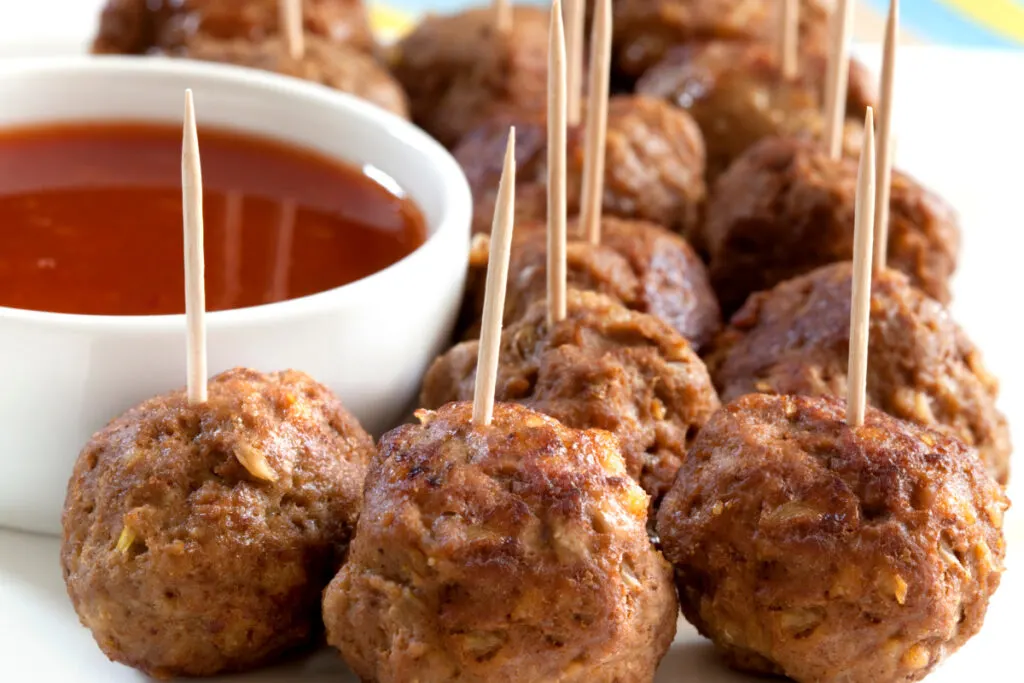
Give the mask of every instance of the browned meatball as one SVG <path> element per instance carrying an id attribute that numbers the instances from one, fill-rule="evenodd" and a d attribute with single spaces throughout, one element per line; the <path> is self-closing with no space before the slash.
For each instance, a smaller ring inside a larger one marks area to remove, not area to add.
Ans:
<path id="1" fill-rule="evenodd" d="M 95 435 L 78 457 L 68 488 L 63 517 L 62 567 L 67 590 L 80 619 L 109 658 L 158 677 L 199 676 L 254 667 L 308 642 L 319 629 L 319 595 L 339 566 L 360 510 L 363 481 L 373 453 L 373 441 L 329 390 L 298 371 L 266 374 L 238 368 L 210 379 L 208 403 L 189 406 L 183 390 L 152 399 L 120 416 Z"/>
<path id="2" fill-rule="evenodd" d="M 515 402 L 557 418 L 571 427 L 605 429 L 619 437 L 629 474 L 640 482 L 655 506 L 669 487 L 698 430 L 720 405 L 706 368 L 685 340 L 661 319 L 626 309 L 608 297 L 593 292 L 568 291 L 566 319 L 550 327 L 546 320 L 546 302 L 535 303 L 522 318 L 503 330 L 496 393 L 497 400 Z M 474 390 L 478 342 L 461 343 L 436 360 L 425 377 L 420 403 L 429 409 L 456 400 L 471 400 Z"/>
<path id="3" fill-rule="evenodd" d="M 852 259 L 858 160 L 849 156 L 834 162 L 822 146 L 811 141 L 791 138 L 766 138 L 752 147 L 719 179 L 709 204 L 702 241 L 710 257 L 710 275 L 724 312 L 729 315 L 742 305 L 748 296 L 825 264 Z M 909 275 L 913 284 L 944 304 L 950 300 L 949 281 L 955 269 L 959 250 L 960 233 L 956 213 L 943 200 L 906 175 L 893 170 L 888 245 L 888 265 Z"/>
<path id="4" fill-rule="evenodd" d="M 361 679 L 378 683 L 417 683 L 547 681 L 565 683 L 649 683 L 674 636 L 677 612 L 670 567 L 647 539 L 647 495 L 628 477 L 614 437 L 602 431 L 578 431 L 520 406 L 497 404 L 491 426 L 474 425 L 471 404 L 460 403 L 418 413 L 422 425 L 405 425 L 384 436 L 367 478 L 365 506 L 347 563 L 325 592 L 323 611 L 330 641 Z"/>
<path id="5" fill-rule="evenodd" d="M 630 309 L 657 316 L 669 324 L 698 350 L 710 342 L 721 326 L 721 314 L 704 265 L 683 238 L 655 224 L 603 217 L 601 245 L 593 245 L 586 241 L 568 241 L 566 257 L 568 285 L 573 288 L 598 292 L 608 296 Z M 506 325 L 522 318 L 534 303 L 547 297 L 547 237 L 545 224 L 535 222 L 517 226 L 511 253 L 504 319 Z M 479 324 L 483 309 L 489 240 L 479 239 L 472 250 L 466 304 L 471 310 L 471 323 L 466 339 L 479 336 Z M 569 221 L 568 232 L 574 235 L 580 232 L 577 221 Z"/>
<path id="6" fill-rule="evenodd" d="M 347 44 L 335 43 L 315 35 L 307 35 L 305 39 L 305 54 L 298 60 L 291 57 L 286 42 L 276 35 L 257 42 L 242 39 L 224 40 L 197 36 L 180 52 L 181 56 L 200 60 L 227 63 L 270 71 L 318 83 L 357 96 L 407 119 L 408 107 L 405 94 L 398 82 L 371 56 Z"/>
<path id="7" fill-rule="evenodd" d="M 704 143 L 699 127 L 687 113 L 658 99 L 638 96 L 615 96 L 609 101 L 603 204 L 603 211 L 609 215 L 650 221 L 687 234 L 694 233 L 702 220 L 706 195 Z M 516 125 L 517 141 L 516 151 L 517 171 L 516 215 L 519 220 L 541 220 L 546 217 L 547 169 L 547 140 L 546 113 L 539 108 L 529 112 L 504 113 L 480 124 L 464 137 L 453 152 L 466 173 L 475 200 L 473 232 L 490 233 L 509 125 Z M 579 212 L 584 162 L 583 126 L 569 130 L 567 148 L 567 206 L 570 214 Z"/>
<path id="8" fill-rule="evenodd" d="M 835 399 L 756 394 L 740 398 L 717 413 L 700 434 L 660 510 L 656 524 L 666 556 L 673 562 L 683 613 L 738 668 L 785 675 L 801 683 L 883 683 L 919 680 L 981 628 L 988 602 L 1000 583 L 1005 548 L 1001 525 L 1008 501 L 968 447 L 947 434 L 904 422 L 869 407 L 863 427 L 849 428 L 845 421 L 845 404 Z"/>
<path id="9" fill-rule="evenodd" d="M 448 148 L 454 147 L 469 130 L 503 111 L 526 112 L 543 109 L 547 94 L 547 54 L 549 23 L 548 10 L 540 6 L 518 5 L 513 8 L 512 30 L 505 34 L 498 32 L 494 22 L 494 10 L 488 7 L 472 9 L 453 15 L 429 16 L 396 46 L 391 57 L 392 71 L 408 93 L 413 120 Z"/>
<path id="10" fill-rule="evenodd" d="M 803 53 L 798 79 L 790 80 L 783 79 L 775 48 L 767 44 L 717 41 L 675 48 L 641 78 L 637 85 L 638 93 L 663 98 L 688 111 L 700 126 L 707 148 L 708 181 L 712 182 L 738 157 L 753 144 L 766 137 L 792 135 L 803 132 L 818 136 L 824 128 L 822 105 L 827 60 L 822 54 Z M 846 113 L 861 127 L 867 106 L 877 106 L 874 82 L 868 72 L 857 60 L 851 60 Z"/>
<path id="11" fill-rule="evenodd" d="M 662 59 L 667 51 L 676 46 L 695 42 L 718 41 L 774 41 L 777 35 L 779 0 L 613 0 L 613 21 L 614 65 L 621 77 L 636 79 Z M 800 21 L 800 50 L 825 54 L 829 43 L 829 12 L 820 0 L 801 0 Z"/>
<path id="12" fill-rule="evenodd" d="M 94 53 L 142 54 L 154 50 L 172 50 L 180 48 L 199 34 L 208 38 L 259 41 L 278 33 L 279 0 L 108 0 L 101 15 L 99 30 L 92 47 Z M 303 0 L 305 31 L 370 52 L 376 48 L 362 0 Z"/>
<path id="13" fill-rule="evenodd" d="M 1011 448 L 1007 421 L 997 408 L 998 382 L 984 367 L 980 353 L 942 306 L 911 286 L 905 275 L 889 269 L 875 274 L 872 289 L 867 396 L 870 404 L 896 417 L 934 428 L 945 428 L 977 451 L 987 469 L 1001 483 L 1007 483 Z M 849 261 L 826 266 L 751 297 L 718 340 L 708 365 L 723 402 L 754 392 L 822 396 L 846 396 L 849 350 L 852 268 Z"/>

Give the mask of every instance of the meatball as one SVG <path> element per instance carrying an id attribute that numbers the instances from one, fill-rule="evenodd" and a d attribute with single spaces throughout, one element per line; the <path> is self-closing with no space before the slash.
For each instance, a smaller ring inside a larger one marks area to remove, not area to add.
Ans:
<path id="1" fill-rule="evenodd" d="M 513 9 L 513 21 L 509 33 L 499 33 L 494 24 L 494 10 L 489 7 L 472 9 L 453 15 L 429 16 L 396 46 L 391 55 L 392 71 L 408 93 L 413 120 L 448 148 L 454 147 L 466 132 L 503 111 L 526 112 L 544 109 L 547 95 L 547 60 L 549 13 L 544 7 L 516 5 Z"/>
<path id="2" fill-rule="evenodd" d="M 896 417 L 939 429 L 944 428 L 977 450 L 985 467 L 1001 483 L 1007 483 L 1011 448 L 1006 418 L 997 410 L 998 381 L 986 371 L 979 351 L 941 305 L 914 288 L 904 275 L 890 269 L 876 273 L 872 284 L 867 395 L 870 404 Z M 717 341 L 708 365 L 723 402 L 754 392 L 819 396 L 846 396 L 851 306 L 852 268 L 848 261 L 824 267 L 779 285 L 772 290 L 752 295 Z"/>
<path id="3" fill-rule="evenodd" d="M 259 41 L 278 33 L 279 0 L 108 0 L 101 14 L 99 30 L 92 47 L 93 53 L 143 54 L 153 50 L 178 50 L 198 34 L 209 38 Z M 362 0 L 303 0 L 305 31 L 369 52 L 376 48 Z"/>
<path id="4" fill-rule="evenodd" d="M 694 436 L 720 404 L 706 368 L 683 337 L 658 318 L 628 310 L 611 299 L 597 293 L 568 290 L 566 318 L 550 327 L 546 319 L 546 301 L 536 302 L 521 319 L 507 327 L 502 334 L 496 393 L 497 400 L 519 403 L 580 429 L 599 428 L 612 432 L 620 439 L 628 473 L 650 494 L 655 507 L 670 486 Z M 426 375 L 420 403 L 429 409 L 453 401 L 473 398 L 478 342 L 470 341 L 457 345 L 436 360 Z"/>
<path id="5" fill-rule="evenodd" d="M 620 78 L 637 78 L 662 59 L 666 52 L 676 46 L 690 43 L 713 41 L 774 41 L 777 33 L 779 0 L 613 0 L 613 62 Z M 830 40 L 828 24 L 830 13 L 820 0 L 801 0 L 799 42 L 801 51 L 825 54 Z"/>
<path id="6" fill-rule="evenodd" d="M 355 95 L 407 119 L 408 107 L 405 94 L 398 82 L 372 57 L 347 44 L 333 42 L 315 35 L 306 35 L 304 56 L 297 60 L 291 57 L 287 44 L 280 36 L 276 35 L 257 42 L 240 39 L 226 40 L 208 38 L 200 36 L 193 38 L 181 52 L 181 56 L 200 60 L 227 63 L 270 71 L 307 80 Z"/>
<path id="7" fill-rule="evenodd" d="M 966 445 L 947 434 L 901 421 L 868 407 L 863 427 L 849 428 L 845 421 L 845 404 L 835 399 L 754 394 L 742 397 L 716 413 L 700 434 L 660 510 L 656 524 L 666 556 L 673 564 L 683 613 L 736 667 L 759 673 L 783 674 L 800 683 L 881 683 L 919 680 L 981 628 L 988 602 L 1000 583 L 1005 549 L 1001 522 L 1009 502 Z"/>
<path id="8" fill-rule="evenodd" d="M 669 324 L 697 350 L 709 343 L 721 327 L 721 315 L 704 264 L 683 238 L 655 224 L 604 217 L 602 221 L 602 242 L 597 246 L 585 241 L 568 241 L 566 251 L 567 279 L 569 287 L 603 293 L 630 309 L 657 316 Z M 511 253 L 504 320 L 508 324 L 522 318 L 533 303 L 547 297 L 547 237 L 545 224 L 535 222 L 517 226 Z M 489 241 L 481 238 L 472 252 L 467 290 L 467 306 L 471 306 L 471 326 L 465 338 L 478 337 L 483 308 Z M 569 221 L 569 234 L 578 234 L 580 230 L 576 221 Z"/>
<path id="9" fill-rule="evenodd" d="M 704 143 L 699 127 L 687 113 L 658 99 L 638 96 L 614 96 L 609 101 L 603 204 L 604 213 L 618 217 L 647 220 L 686 234 L 694 233 L 702 220 L 706 195 Z M 547 188 L 547 139 L 546 112 L 537 108 L 531 112 L 499 115 L 481 124 L 468 133 L 453 152 L 468 177 L 475 202 L 473 228 L 474 233 L 490 233 L 509 125 L 515 125 L 517 134 L 517 176 L 516 213 L 519 220 L 540 220 L 546 218 Z M 567 207 L 570 214 L 579 212 L 584 162 L 584 134 L 581 126 L 569 130 L 567 141 Z"/>
<path id="10" fill-rule="evenodd" d="M 807 139 L 768 138 L 751 147 L 719 180 L 709 203 L 702 242 L 708 252 L 711 279 L 725 314 L 732 314 L 752 292 L 760 291 L 825 264 L 852 259 L 858 159 L 850 156 L 834 162 L 823 147 Z M 944 304 L 950 300 L 949 281 L 955 271 L 960 241 L 958 221 L 953 209 L 910 177 L 894 170 L 892 177 L 888 242 L 888 265 L 907 274 L 913 284 Z"/>
<path id="11" fill-rule="evenodd" d="M 754 143 L 768 136 L 784 136 L 807 132 L 818 136 L 824 129 L 822 105 L 827 60 L 822 55 L 802 53 L 798 79 L 790 80 L 783 79 L 775 48 L 767 44 L 717 41 L 673 49 L 641 78 L 636 91 L 645 95 L 666 99 L 689 112 L 700 126 L 707 148 L 708 181 L 712 182 L 739 156 Z M 874 84 L 869 72 L 857 61 L 851 60 L 846 114 L 861 128 L 867 106 L 877 106 Z"/>
<path id="12" fill-rule="evenodd" d="M 672 585 L 671 568 L 649 542 L 646 531 L 647 495 L 628 477 L 614 437 L 598 430 L 578 431 L 518 405 L 496 405 L 491 426 L 473 425 L 471 404 L 456 403 L 434 412 L 418 412 L 422 425 L 405 425 L 384 436 L 367 478 L 365 511 L 360 518 L 348 561 L 326 590 L 322 607 L 329 640 L 361 679 L 381 683 L 500 682 L 519 681 L 649 683 L 674 636 L 678 608 Z"/>
<path id="13" fill-rule="evenodd" d="M 190 406 L 183 390 L 148 400 L 110 423 L 90 440 L 78 458 L 68 488 L 63 515 L 62 568 L 67 590 L 83 625 L 90 629 L 99 647 L 109 658 L 158 677 L 201 676 L 254 667 L 306 643 L 319 631 L 320 594 L 340 565 L 361 507 L 363 481 L 373 454 L 373 441 L 329 390 L 298 371 L 267 374 L 238 368 L 210 379 L 208 403 Z"/>

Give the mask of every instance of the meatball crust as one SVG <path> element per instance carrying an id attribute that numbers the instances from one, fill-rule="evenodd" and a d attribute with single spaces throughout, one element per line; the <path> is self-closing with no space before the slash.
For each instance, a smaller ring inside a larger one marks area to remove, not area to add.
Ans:
<path id="1" fill-rule="evenodd" d="M 365 506 L 348 561 L 326 591 L 323 611 L 330 641 L 362 680 L 390 683 L 553 681 L 557 682 L 648 683 L 674 636 L 677 612 L 670 567 L 649 542 L 646 531 L 647 496 L 627 475 L 614 438 L 605 432 L 571 430 L 555 420 L 516 405 L 496 405 L 491 426 L 473 425 L 471 404 L 459 403 L 417 413 L 423 425 L 405 425 L 384 436 L 368 474 Z"/>
<path id="2" fill-rule="evenodd" d="M 712 41 L 759 41 L 774 42 L 778 25 L 777 16 L 778 1 L 756 0 L 613 0 L 613 64 L 620 77 L 636 79 L 660 60 L 673 47 L 688 43 Z M 804 51 L 827 53 L 829 12 L 819 0 L 801 0 L 799 44 Z"/>
<path id="3" fill-rule="evenodd" d="M 496 400 L 519 403 L 580 429 L 598 428 L 613 432 L 620 440 L 628 472 L 651 495 L 654 506 L 668 489 L 696 433 L 720 405 L 706 368 L 683 337 L 659 318 L 628 310 L 610 298 L 591 292 L 568 290 L 566 318 L 550 327 L 546 321 L 546 301 L 536 302 L 520 320 L 506 327 L 502 334 L 496 393 Z M 452 401 L 473 399 L 478 341 L 460 343 L 436 360 L 426 375 L 420 403 L 429 409 Z"/>
<path id="4" fill-rule="evenodd" d="M 674 328 L 698 351 L 712 340 L 721 327 L 720 311 L 703 262 L 683 238 L 655 224 L 602 217 L 601 244 L 573 240 L 566 243 L 567 286 L 581 290 L 595 291 L 610 297 L 629 309 L 657 316 Z M 532 304 L 547 297 L 547 225 L 535 222 L 517 226 L 511 253 L 504 319 L 506 325 L 523 317 Z M 483 309 L 489 241 L 481 238 L 471 255 L 466 305 L 472 305 L 473 315 L 467 338 L 477 338 Z M 577 221 L 569 221 L 569 234 L 581 233 Z"/>
<path id="5" fill-rule="evenodd" d="M 61 562 L 67 590 L 80 619 L 109 658 L 158 677 L 200 676 L 255 667 L 305 643 L 319 630 L 319 596 L 338 567 L 360 511 L 363 481 L 373 454 L 373 441 L 328 389 L 298 371 L 267 374 L 237 368 L 209 380 L 209 402 L 190 406 L 183 390 L 148 400 L 110 423 L 87 443 L 76 462 L 64 506 Z"/>
<path id="6" fill-rule="evenodd" d="M 1011 447 L 1007 422 L 996 406 L 998 382 L 985 368 L 979 351 L 941 305 L 911 286 L 905 275 L 888 269 L 875 274 L 872 285 L 867 392 L 869 404 L 898 418 L 949 431 L 976 450 L 986 468 L 1002 485 L 1008 481 Z M 708 365 L 723 402 L 751 392 L 841 397 L 846 395 L 851 309 L 852 266 L 848 261 L 821 268 L 750 297 L 718 339 Z"/>
<path id="7" fill-rule="evenodd" d="M 200 60 L 226 63 L 265 70 L 314 82 L 348 93 L 377 105 L 404 118 L 409 118 L 408 105 L 405 94 L 400 85 L 373 57 L 347 44 L 333 42 L 315 35 L 305 36 L 305 56 L 296 60 L 290 55 L 286 42 L 276 35 L 258 42 L 243 39 L 223 40 L 197 36 L 180 52 L 180 56 Z"/>
<path id="8" fill-rule="evenodd" d="M 99 30 L 91 48 L 94 53 L 143 54 L 153 50 L 178 50 L 197 36 L 224 40 L 237 39 L 257 42 L 279 33 L 279 0 L 108 0 L 101 14 Z M 369 52 L 376 50 L 363 0 L 303 0 L 304 31 Z"/>
<path id="9" fill-rule="evenodd" d="M 835 399 L 748 394 L 720 410 L 703 429 L 659 512 L 657 527 L 666 556 L 673 562 L 683 614 L 736 666 L 760 673 L 783 674 L 799 682 L 876 683 L 919 680 L 981 628 L 989 599 L 999 585 L 1005 553 L 1001 520 L 1009 502 L 966 445 L 947 434 L 907 423 L 869 407 L 863 427 L 850 429 L 845 422 L 845 404 Z"/>
<path id="10" fill-rule="evenodd" d="M 847 156 L 834 162 L 823 147 L 807 139 L 767 138 L 752 147 L 719 179 L 709 204 L 702 241 L 709 254 L 711 279 L 725 314 L 732 314 L 752 294 L 823 265 L 852 259 L 858 159 Z M 888 246 L 888 265 L 907 274 L 914 285 L 944 304 L 950 301 L 949 281 L 956 268 L 961 234 L 955 212 L 942 199 L 896 169 L 892 176 Z"/>
<path id="11" fill-rule="evenodd" d="M 604 213 L 622 218 L 646 220 L 686 234 L 694 232 L 702 220 L 706 195 L 704 142 L 698 125 L 689 114 L 656 98 L 620 94 L 609 100 L 603 204 Z M 475 200 L 473 229 L 474 233 L 490 233 L 509 125 L 517 126 L 517 174 L 516 215 L 519 220 L 543 220 L 546 216 L 547 194 L 547 133 L 546 114 L 541 108 L 529 112 L 505 113 L 480 124 L 464 137 L 453 153 L 466 173 Z M 567 207 L 570 214 L 580 212 L 585 140 L 581 126 L 570 129 L 567 138 Z"/>
<path id="12" fill-rule="evenodd" d="M 827 60 L 823 54 L 802 53 L 798 79 L 784 79 L 774 46 L 764 43 L 714 41 L 678 47 L 668 52 L 663 60 L 647 71 L 637 84 L 637 93 L 664 99 L 689 112 L 700 126 L 707 149 L 707 176 L 711 183 L 741 154 L 754 143 L 766 137 L 793 135 L 803 132 L 819 133 L 825 128 L 821 113 Z M 847 115 L 862 125 L 867 106 L 878 106 L 874 83 L 866 68 L 855 60 L 850 60 Z"/>
<path id="13" fill-rule="evenodd" d="M 536 6 L 514 5 L 512 26 L 507 34 L 499 33 L 495 27 L 493 8 L 475 8 L 457 14 L 428 16 L 392 51 L 391 64 L 393 72 L 408 94 L 413 120 L 448 148 L 455 146 L 468 131 L 502 111 L 525 112 L 544 109 L 547 93 L 547 56 L 549 15 L 547 9 Z"/>

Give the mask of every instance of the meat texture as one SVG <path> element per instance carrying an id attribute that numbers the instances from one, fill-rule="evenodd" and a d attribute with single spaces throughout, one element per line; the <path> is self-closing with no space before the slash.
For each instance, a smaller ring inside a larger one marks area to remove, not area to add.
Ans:
<path id="1" fill-rule="evenodd" d="M 711 280 L 726 315 L 736 311 L 750 295 L 826 264 L 852 259 L 858 160 L 849 156 L 833 162 L 823 147 L 807 139 L 768 138 L 751 147 L 718 181 L 709 205 L 702 242 L 709 255 Z M 955 212 L 943 200 L 900 171 L 893 170 L 891 193 L 887 265 L 908 275 L 914 285 L 944 304 L 950 300 L 949 281 L 956 268 L 961 234 Z"/>
<path id="2" fill-rule="evenodd" d="M 603 212 L 622 218 L 647 220 L 686 234 L 694 232 L 702 220 L 706 195 L 704 142 L 697 124 L 687 113 L 656 98 L 623 95 L 612 97 L 609 103 L 603 200 Z M 517 143 L 516 148 L 517 172 L 516 213 L 518 220 L 542 220 L 546 217 L 547 195 L 547 139 L 546 114 L 542 109 L 499 114 L 471 129 L 454 151 L 468 178 L 474 198 L 473 233 L 490 233 L 509 125 L 516 125 Z M 584 162 L 584 136 L 582 127 L 569 129 L 567 144 L 567 207 L 570 215 L 580 211 Z"/>
<path id="3" fill-rule="evenodd" d="M 279 0 L 108 0 L 101 14 L 99 29 L 92 46 L 93 53 L 143 54 L 153 51 L 177 50 L 198 36 L 223 40 L 237 39 L 257 42 L 279 33 Z M 305 32 L 324 37 L 332 42 L 345 43 L 363 52 L 372 52 L 376 49 L 363 0 L 302 0 Z"/>
<path id="4" fill-rule="evenodd" d="M 657 64 L 647 71 L 637 84 L 637 93 L 665 99 L 689 112 L 700 126 L 707 149 L 707 175 L 709 183 L 714 182 L 736 158 L 752 145 L 765 137 L 796 135 L 804 132 L 818 138 L 824 129 L 822 110 L 826 65 L 825 54 L 802 52 L 797 79 L 783 78 L 776 48 L 771 44 L 717 41 L 674 48 Z M 867 69 L 856 60 L 850 60 L 847 113 L 855 127 L 862 127 L 867 106 L 878 107 L 874 81 Z"/>
<path id="5" fill-rule="evenodd" d="M 241 39 L 224 40 L 197 36 L 176 54 L 187 58 L 232 64 L 265 70 L 314 82 L 357 96 L 404 118 L 409 116 L 407 99 L 401 86 L 387 70 L 371 56 L 347 44 L 334 42 L 315 35 L 305 36 L 305 53 L 299 60 L 291 57 L 286 43 L 280 36 L 276 35 L 257 42 Z"/>
<path id="6" fill-rule="evenodd" d="M 628 477 L 614 438 L 602 431 L 577 431 L 520 406 L 497 404 L 491 426 L 472 424 L 472 405 L 463 403 L 417 413 L 422 425 L 405 425 L 384 436 L 367 478 L 365 507 L 347 563 L 326 591 L 323 610 L 329 639 L 361 679 L 381 683 L 511 683 L 519 680 L 567 683 L 649 683 L 672 640 L 678 611 L 668 564 L 648 541 L 646 529 L 647 495 Z"/>
<path id="7" fill-rule="evenodd" d="M 546 7 L 515 5 L 512 26 L 507 33 L 500 33 L 495 26 L 493 9 L 482 7 L 451 15 L 429 16 L 395 47 L 390 59 L 393 72 L 408 94 L 413 120 L 448 148 L 454 147 L 469 130 L 502 112 L 530 112 L 544 109 L 547 93 L 547 53 L 549 16 Z"/>
<path id="8" fill-rule="evenodd" d="M 989 600 L 1001 581 L 1005 548 L 1001 525 L 1009 502 L 966 445 L 945 433 L 903 422 L 869 407 L 863 427 L 849 428 L 845 421 L 845 404 L 835 399 L 754 394 L 744 396 L 718 412 L 700 434 L 660 510 L 657 525 L 665 554 L 673 564 L 683 613 L 739 669 L 787 676 L 800 683 L 891 683 L 921 679 L 981 628 Z"/>
<path id="9" fill-rule="evenodd" d="M 670 49 L 680 45 L 712 41 L 763 42 L 773 43 L 777 37 L 779 0 L 613 0 L 613 64 L 620 78 L 636 79 L 661 60 Z M 830 12 L 820 0 L 801 0 L 799 39 L 800 50 L 825 55 L 829 41 L 828 27 Z"/>
<path id="10" fill-rule="evenodd" d="M 108 658 L 158 677 L 197 676 L 253 668 L 306 643 L 320 630 L 320 594 L 339 567 L 361 507 L 363 482 L 373 453 L 373 441 L 330 391 L 298 371 L 268 374 L 238 368 L 210 379 L 208 403 L 190 406 L 183 390 L 151 399 L 111 422 L 94 436 L 80 454 L 69 483 L 63 516 L 62 567 L 67 590 L 78 615 Z"/>
<path id="11" fill-rule="evenodd" d="M 566 261 L 568 286 L 576 289 L 594 291 L 608 296 L 630 309 L 659 317 L 681 334 L 698 351 L 712 340 L 721 327 L 720 310 L 703 263 L 682 237 L 655 224 L 604 217 L 601 224 L 601 243 L 597 245 L 574 239 L 567 243 Z M 547 235 L 545 223 L 517 224 L 511 252 L 504 321 L 508 325 L 522 318 L 534 303 L 547 297 Z M 472 248 L 466 298 L 469 327 L 466 338 L 478 337 L 483 308 L 490 240 L 481 236 Z M 568 223 L 568 234 L 578 235 L 581 229 L 574 219 Z"/>
<path id="12" fill-rule="evenodd" d="M 688 448 L 704 423 L 720 405 L 705 366 L 684 339 L 662 320 L 626 309 L 610 298 L 593 292 L 568 291 L 566 319 L 549 326 L 546 319 L 546 302 L 535 303 L 520 320 L 507 327 L 502 334 L 496 393 L 496 400 L 514 402 L 554 417 L 577 429 L 600 428 L 614 433 L 620 440 L 628 471 L 652 497 L 654 506 L 669 487 Z M 435 361 L 425 377 L 420 404 L 431 409 L 453 401 L 473 399 L 478 347 L 477 341 L 460 343 Z"/>
<path id="13" fill-rule="evenodd" d="M 875 274 L 872 288 L 867 395 L 870 404 L 894 416 L 934 428 L 943 428 L 976 449 L 987 470 L 1003 485 L 1008 481 L 1011 447 L 1007 421 L 997 407 L 998 382 L 985 368 L 979 351 L 941 305 L 911 286 L 905 275 L 888 269 Z M 744 394 L 756 392 L 842 397 L 846 395 L 850 328 L 852 268 L 849 261 L 826 266 L 751 297 L 718 340 L 708 364 L 722 400 L 728 402 Z"/>

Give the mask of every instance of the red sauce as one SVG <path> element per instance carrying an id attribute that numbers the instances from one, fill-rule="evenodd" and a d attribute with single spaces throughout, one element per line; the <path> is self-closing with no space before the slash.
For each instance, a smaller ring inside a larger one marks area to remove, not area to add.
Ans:
<path id="1" fill-rule="evenodd" d="M 184 312 L 183 238 L 181 196 L 181 133 L 178 127 L 140 124 L 80 124 L 0 132 L 0 306 L 64 313 L 119 315 L 171 314 Z M 363 172 L 312 153 L 268 140 L 205 128 L 199 132 L 204 185 L 204 215 L 207 310 L 231 309 L 276 302 L 321 292 L 366 277 L 404 258 L 426 240 L 425 222 L 417 206 Z"/>

